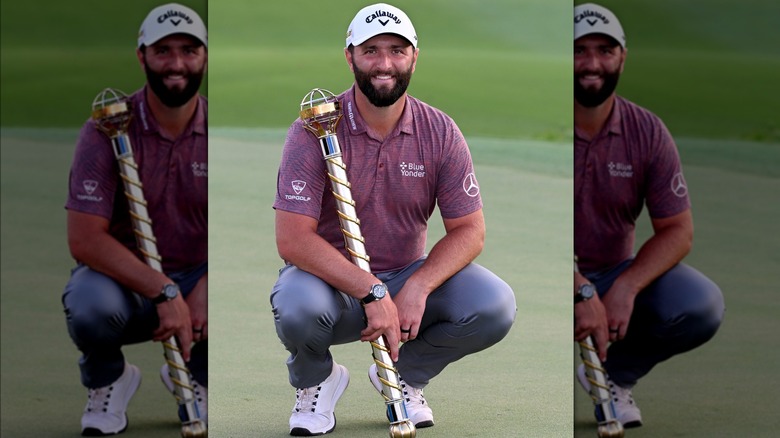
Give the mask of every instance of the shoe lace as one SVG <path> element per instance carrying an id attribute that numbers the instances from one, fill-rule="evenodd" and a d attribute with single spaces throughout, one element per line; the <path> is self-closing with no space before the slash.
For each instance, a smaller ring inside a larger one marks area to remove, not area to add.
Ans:
<path id="1" fill-rule="evenodd" d="M 610 380 L 609 383 L 611 393 L 613 397 L 613 401 L 616 403 L 622 402 L 630 405 L 634 404 L 631 388 L 626 388 L 620 387 Z"/>
<path id="2" fill-rule="evenodd" d="M 88 388 L 88 402 L 85 411 L 90 412 L 101 410 L 103 412 L 107 412 L 108 407 L 112 391 L 113 391 L 113 385 L 99 388 Z"/>
<path id="3" fill-rule="evenodd" d="M 405 401 L 408 403 L 417 403 L 421 405 L 425 405 L 426 403 L 423 392 L 423 389 L 416 388 L 409 385 L 402 379 L 400 379 L 400 382 Z"/>
<path id="4" fill-rule="evenodd" d="M 296 389 L 296 403 L 293 410 L 295 412 L 315 412 L 317 404 L 317 400 L 319 396 L 320 386 L 315 386 L 317 387 L 302 388 Z"/>

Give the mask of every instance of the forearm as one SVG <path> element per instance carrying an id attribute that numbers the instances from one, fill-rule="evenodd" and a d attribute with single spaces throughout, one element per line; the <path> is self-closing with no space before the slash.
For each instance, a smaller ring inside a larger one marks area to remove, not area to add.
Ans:
<path id="1" fill-rule="evenodd" d="M 170 282 L 168 278 L 150 267 L 141 260 L 131 251 L 104 230 L 92 228 L 83 228 L 78 221 L 85 218 L 81 214 L 70 212 L 68 223 L 68 241 L 72 256 L 78 261 L 101 273 L 105 274 L 124 286 L 146 297 L 153 298 L 159 295 L 163 285 Z"/>
<path id="2" fill-rule="evenodd" d="M 359 299 L 364 298 L 368 293 L 372 285 L 380 282 L 374 275 L 363 270 L 348 259 L 337 249 L 317 234 L 309 232 L 303 232 L 294 234 L 287 234 L 288 237 L 281 237 L 277 232 L 277 245 L 280 255 L 285 261 L 294 265 L 299 268 L 316 276 L 337 289 L 349 295 Z"/>
<path id="3" fill-rule="evenodd" d="M 450 229 L 445 236 L 434 245 L 423 264 L 410 278 L 407 282 L 408 287 L 415 286 L 426 294 L 430 293 L 476 258 L 482 251 L 484 244 L 484 222 L 478 222 Z"/>
<path id="4" fill-rule="evenodd" d="M 622 288 L 629 291 L 635 295 L 645 288 L 657 278 L 678 263 L 689 253 L 692 246 L 692 230 L 682 226 L 671 226 L 658 231 L 642 245 L 631 265 L 615 282 Z"/>
<path id="5" fill-rule="evenodd" d="M 110 236 L 92 238 L 86 245 L 87 250 L 81 252 L 78 260 L 94 270 L 105 274 L 126 287 L 148 298 L 153 298 L 159 295 L 164 284 L 171 283 L 165 274 L 156 271 L 142 261 L 128 249 Z"/>

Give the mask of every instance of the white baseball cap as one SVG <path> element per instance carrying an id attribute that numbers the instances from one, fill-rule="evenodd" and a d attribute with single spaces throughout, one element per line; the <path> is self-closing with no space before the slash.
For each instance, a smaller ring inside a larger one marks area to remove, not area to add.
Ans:
<path id="1" fill-rule="evenodd" d="M 347 32 L 346 41 L 347 48 L 351 45 L 358 46 L 373 37 L 381 34 L 390 33 L 398 35 L 408 40 L 416 49 L 418 44 L 416 32 L 409 17 L 401 10 L 391 5 L 379 3 L 364 8 L 359 11 L 350 24 Z"/>
<path id="2" fill-rule="evenodd" d="M 144 45 L 149 46 L 170 35 L 179 33 L 191 35 L 199 40 L 207 47 L 207 31 L 204 23 L 199 15 L 193 10 L 185 6 L 175 3 L 170 3 L 154 8 L 147 16 L 143 22 L 139 31 L 138 38 L 138 48 Z"/>
<path id="3" fill-rule="evenodd" d="M 611 11 L 604 7 L 593 3 L 586 3 L 574 7 L 574 40 L 586 35 L 597 33 L 604 34 L 613 38 L 624 48 L 626 47 L 626 38 L 622 27 L 618 19 Z"/>

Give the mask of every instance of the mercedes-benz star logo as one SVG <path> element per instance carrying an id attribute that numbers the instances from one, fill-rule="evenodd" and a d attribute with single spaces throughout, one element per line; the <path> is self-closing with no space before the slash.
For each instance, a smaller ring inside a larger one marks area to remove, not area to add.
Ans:
<path id="1" fill-rule="evenodd" d="M 474 173 L 469 173 L 465 178 L 463 182 L 463 188 L 466 193 L 470 197 L 476 197 L 479 193 L 480 190 L 478 184 L 477 180 Z"/>
<path id="2" fill-rule="evenodd" d="M 671 182 L 671 189 L 676 196 L 680 197 L 684 197 L 687 193 L 687 186 L 684 178 L 681 172 L 674 175 Z"/>

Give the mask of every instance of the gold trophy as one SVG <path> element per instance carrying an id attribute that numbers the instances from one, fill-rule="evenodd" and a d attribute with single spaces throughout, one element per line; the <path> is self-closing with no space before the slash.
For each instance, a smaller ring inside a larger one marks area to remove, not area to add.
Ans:
<path id="1" fill-rule="evenodd" d="M 611 397 L 607 380 L 607 375 L 606 371 L 603 367 L 599 358 L 590 335 L 584 340 L 579 342 L 581 358 L 585 367 L 586 377 L 590 385 L 589 393 L 595 408 L 595 414 L 598 423 L 597 432 L 599 438 L 622 438 L 624 435 L 624 429 L 622 424 L 617 420 L 613 401 Z M 574 273 L 578 272 L 577 258 L 575 254 L 574 263 Z"/>
<path id="2" fill-rule="evenodd" d="M 152 223 L 147 211 L 147 205 L 129 137 L 127 131 L 132 115 L 130 104 L 126 95 L 118 90 L 106 88 L 95 97 L 92 106 L 92 117 L 96 124 L 97 129 L 106 134 L 111 140 L 129 205 L 130 214 L 138 247 L 148 265 L 158 272 L 162 272 L 161 258 L 157 251 L 156 242 L 152 228 Z M 169 374 L 174 386 L 174 395 L 180 407 L 180 412 L 186 413 L 186 420 L 182 421 L 181 432 L 182 438 L 207 437 L 207 429 L 205 423 L 201 420 L 188 370 L 183 359 L 176 339 L 173 336 L 163 342 L 164 356 L 169 368 Z"/>
<path id="3" fill-rule="evenodd" d="M 304 97 L 300 105 L 300 116 L 306 129 L 314 134 L 318 138 L 327 167 L 328 177 L 331 182 L 331 190 L 336 200 L 339 219 L 347 250 L 353 263 L 367 272 L 371 272 L 363 238 L 352 195 L 336 132 L 337 126 L 342 117 L 339 103 L 334 94 L 327 90 L 315 88 Z M 389 433 L 390 438 L 415 438 L 416 428 L 408 418 L 399 381 L 398 373 L 392 362 L 384 337 L 371 342 L 373 359 L 377 367 L 377 374 L 382 386 L 382 392 L 387 408 L 387 416 L 390 422 Z"/>

